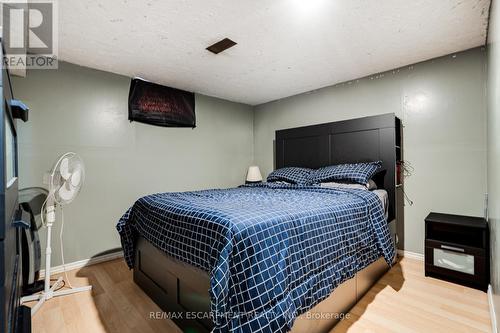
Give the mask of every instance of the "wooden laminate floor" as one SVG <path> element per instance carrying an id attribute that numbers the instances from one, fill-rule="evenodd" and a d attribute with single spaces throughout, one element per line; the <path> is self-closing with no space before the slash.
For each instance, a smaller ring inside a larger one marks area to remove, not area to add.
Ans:
<path id="1" fill-rule="evenodd" d="M 441 333 L 454 332 L 491 332 L 487 295 L 483 292 L 434 279 L 424 277 L 422 262 L 404 258 L 379 280 L 353 309 L 349 313 L 349 318 L 341 321 L 330 333 L 353 332 L 437 332 Z M 181 332 L 171 321 L 164 319 L 152 319 L 150 314 L 160 310 L 132 281 L 132 272 L 128 270 L 123 260 L 115 260 L 69 272 L 69 277 L 74 286 L 89 283 L 93 284 L 93 291 L 49 300 L 33 318 L 33 333 L 73 332 L 83 332 L 87 333 L 114 332 L 124 333 L 133 332 Z"/>

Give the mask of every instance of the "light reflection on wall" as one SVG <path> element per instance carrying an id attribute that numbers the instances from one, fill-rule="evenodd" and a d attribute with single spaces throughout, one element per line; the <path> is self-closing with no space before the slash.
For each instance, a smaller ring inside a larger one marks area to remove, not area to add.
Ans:
<path id="1" fill-rule="evenodd" d="M 405 96 L 405 100 L 404 105 L 406 113 L 407 112 L 424 112 L 428 106 L 429 104 L 429 96 L 424 93 L 420 92 L 410 96 Z"/>
<path id="2" fill-rule="evenodd" d="M 308 16 L 317 13 L 321 13 L 328 1 L 324 0 L 292 0 L 291 2 L 291 6 L 295 11 L 301 15 Z"/>

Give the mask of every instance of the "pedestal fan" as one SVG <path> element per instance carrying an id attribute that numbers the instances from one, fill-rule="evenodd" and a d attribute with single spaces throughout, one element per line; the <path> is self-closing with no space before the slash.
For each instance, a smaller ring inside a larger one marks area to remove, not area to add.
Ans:
<path id="1" fill-rule="evenodd" d="M 61 206 L 61 213 L 63 206 L 72 202 L 78 194 L 83 184 L 85 173 L 83 161 L 76 153 L 69 152 L 62 155 L 57 161 L 48 176 L 47 182 L 49 187 L 49 193 L 45 202 L 42 208 L 41 216 L 43 225 L 47 227 L 47 243 L 45 252 L 46 258 L 45 264 L 46 266 L 45 272 L 44 291 L 38 294 L 23 297 L 21 300 L 22 303 L 38 300 L 38 303 L 30 310 L 33 316 L 46 300 L 56 297 L 91 290 L 92 286 L 87 286 L 61 290 L 56 289 L 60 287 L 63 280 L 61 276 L 52 286 L 50 286 L 51 264 L 51 239 L 52 227 L 56 220 L 56 207 Z"/>

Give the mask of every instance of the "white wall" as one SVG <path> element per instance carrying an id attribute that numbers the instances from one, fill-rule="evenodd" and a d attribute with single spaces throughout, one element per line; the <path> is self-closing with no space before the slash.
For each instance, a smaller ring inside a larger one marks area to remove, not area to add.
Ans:
<path id="1" fill-rule="evenodd" d="M 16 98 L 23 100 L 30 108 L 30 121 L 26 123 L 18 122 L 19 142 L 20 187 L 41 186 L 44 172 L 49 170 L 60 153 L 73 150 L 82 156 L 86 165 L 86 182 L 80 196 L 65 209 L 65 253 L 67 262 L 89 258 L 101 252 L 120 246 L 118 234 L 114 227 L 119 218 L 134 201 L 144 195 L 157 192 L 194 190 L 206 188 L 235 186 L 243 183 L 246 171 L 253 159 L 253 115 L 251 107 L 196 94 L 196 107 L 197 125 L 196 129 L 184 128 L 162 128 L 128 121 L 127 101 L 130 78 L 60 62 L 59 70 L 35 70 L 29 72 L 27 78 L 13 78 L 13 87 Z M 54 232 L 54 265 L 60 264 L 58 232 L 59 224 Z"/>
<path id="2" fill-rule="evenodd" d="M 255 163 L 260 166 L 264 176 L 273 170 L 273 143 L 275 130 L 393 112 L 402 119 L 404 124 L 404 158 L 414 166 L 413 175 L 405 181 L 405 191 L 414 202 L 413 206 L 405 206 L 404 246 L 406 250 L 423 254 L 424 230 L 424 218 L 431 211 L 482 216 L 484 195 L 486 191 L 486 156 L 485 51 L 480 49 L 473 50 L 417 64 L 411 67 L 385 73 L 381 76 L 369 77 L 268 103 L 255 107 L 254 124 L 254 143 Z"/>
<path id="3" fill-rule="evenodd" d="M 489 204 L 489 221 L 491 236 L 491 283 L 493 287 L 495 307 L 497 315 L 497 320 L 500 320 L 500 9 L 498 1 L 493 1 L 490 13 L 490 18 L 488 38 L 488 127 L 488 182 Z"/>

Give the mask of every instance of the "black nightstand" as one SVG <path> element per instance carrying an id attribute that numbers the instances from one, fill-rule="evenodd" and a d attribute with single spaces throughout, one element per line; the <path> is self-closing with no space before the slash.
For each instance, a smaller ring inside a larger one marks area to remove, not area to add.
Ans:
<path id="1" fill-rule="evenodd" d="M 487 222 L 484 218 L 435 213 L 430 213 L 425 220 L 425 275 L 445 280 L 485 291 L 487 290 L 489 282 L 489 231 Z"/>

